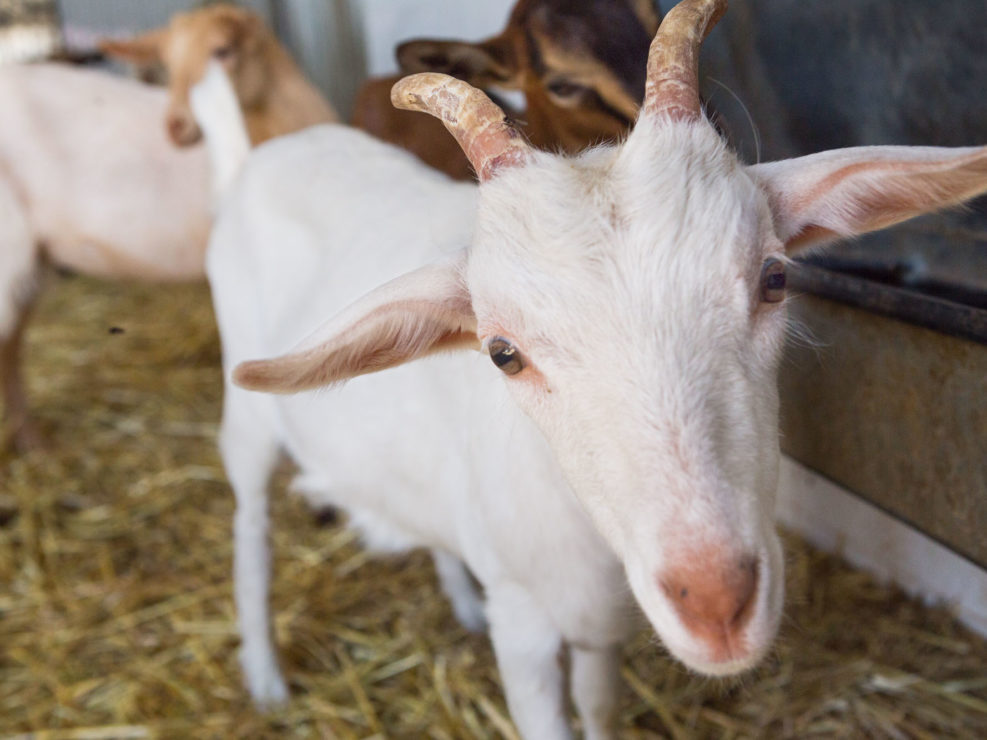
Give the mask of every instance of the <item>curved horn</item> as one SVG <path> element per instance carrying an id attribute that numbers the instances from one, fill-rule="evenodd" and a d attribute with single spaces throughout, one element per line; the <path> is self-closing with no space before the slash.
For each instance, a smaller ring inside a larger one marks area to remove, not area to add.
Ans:
<path id="1" fill-rule="evenodd" d="M 728 0 L 684 0 L 669 11 L 662 22 L 650 48 L 643 110 L 653 115 L 666 115 L 677 120 L 688 120 L 702 118 L 698 79 L 698 58 L 701 43 L 726 11 Z"/>
<path id="2" fill-rule="evenodd" d="M 476 171 L 481 182 L 488 180 L 501 168 L 521 165 L 529 158 L 531 150 L 521 133 L 507 121 L 502 110 L 481 91 L 458 79 L 440 73 L 420 73 L 403 78 L 394 85 L 391 92 L 391 102 L 398 108 L 429 113 L 439 119 L 456 139 Z"/>

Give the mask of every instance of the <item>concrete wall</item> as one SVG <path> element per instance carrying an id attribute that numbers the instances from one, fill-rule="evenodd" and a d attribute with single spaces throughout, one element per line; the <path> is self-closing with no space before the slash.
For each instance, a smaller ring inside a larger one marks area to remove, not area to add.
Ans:
<path id="1" fill-rule="evenodd" d="M 967 146 L 987 144 L 987 97 L 982 93 L 987 67 L 983 28 L 987 28 L 987 2 L 979 0 L 747 0 L 735 3 L 704 45 L 705 96 L 724 119 L 729 136 L 748 162 L 760 157 L 766 161 L 840 147 L 889 144 L 939 146 Z M 885 273 L 889 282 L 919 289 L 951 281 L 962 283 L 966 292 L 987 294 L 987 198 L 981 198 L 968 208 L 916 220 L 888 231 L 831 247 L 826 254 L 860 271 Z M 662 8 L 669 8 L 672 0 L 662 0 Z"/>
<path id="2" fill-rule="evenodd" d="M 194 0 L 59 0 L 60 15 L 70 43 L 82 44 L 90 38 L 105 35 L 122 35 L 164 25 L 173 14 L 199 4 Z M 249 7 L 270 20 L 269 0 L 243 0 L 237 4 Z"/>

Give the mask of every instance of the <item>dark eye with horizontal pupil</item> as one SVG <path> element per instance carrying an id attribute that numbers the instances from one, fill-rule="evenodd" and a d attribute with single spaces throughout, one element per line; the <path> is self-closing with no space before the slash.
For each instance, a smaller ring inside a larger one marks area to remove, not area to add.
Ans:
<path id="1" fill-rule="evenodd" d="M 760 281 L 760 294 L 762 302 L 775 303 L 784 301 L 786 282 L 785 265 L 780 259 L 770 258 L 763 263 Z"/>
<path id="2" fill-rule="evenodd" d="M 493 363 L 507 375 L 514 375 L 520 372 L 524 367 L 524 363 L 520 354 L 512 344 L 506 340 L 501 338 L 493 338 L 488 345 L 488 351 Z"/>
<path id="3" fill-rule="evenodd" d="M 548 85 L 548 90 L 553 94 L 559 97 L 564 98 L 573 97 L 585 91 L 585 87 L 571 82 L 560 80 L 552 83 Z"/>
<path id="4" fill-rule="evenodd" d="M 223 60 L 228 58 L 232 56 L 234 51 L 232 46 L 224 46 L 218 48 L 213 51 L 213 57 L 218 60 Z"/>

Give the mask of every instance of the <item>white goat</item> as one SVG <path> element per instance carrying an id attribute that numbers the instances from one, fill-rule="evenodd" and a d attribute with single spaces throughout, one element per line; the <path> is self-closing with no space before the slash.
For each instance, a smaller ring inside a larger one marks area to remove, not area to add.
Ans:
<path id="1" fill-rule="evenodd" d="M 243 638 L 242 659 L 251 693 L 263 703 L 286 695 L 269 634 L 266 486 L 279 449 L 286 449 L 302 470 L 296 487 L 314 502 L 344 507 L 371 547 L 389 551 L 423 545 L 445 551 L 450 572 L 464 578 L 460 558 L 485 586 L 485 610 L 511 713 L 525 738 L 569 738 L 557 653 L 565 645 L 571 652 L 571 690 L 588 738 L 610 737 L 617 682 L 617 647 L 626 632 L 631 592 L 671 653 L 702 674 L 728 674 L 752 666 L 770 648 L 783 602 L 782 554 L 772 523 L 778 464 L 776 370 L 785 332 L 784 267 L 788 255 L 812 243 L 874 229 L 987 191 L 987 150 L 880 147 L 838 151 L 752 167 L 742 166 L 701 115 L 695 72 L 699 43 L 724 10 L 725 0 L 686 0 L 668 14 L 651 48 L 646 99 L 637 126 L 624 145 L 594 149 L 573 158 L 531 150 L 483 94 L 442 74 L 407 77 L 393 91 L 397 104 L 438 115 L 460 143 L 480 177 L 480 188 L 450 182 L 402 153 L 343 126 L 322 127 L 279 140 L 252 154 L 219 215 L 206 260 L 223 341 L 226 388 L 220 447 L 236 497 L 235 590 Z M 245 388 L 291 393 L 344 382 L 344 389 L 282 397 L 248 392 Z M 284 351 L 313 328 L 301 347 L 275 359 L 240 363 Z M 479 348 L 506 377 L 474 351 L 424 358 L 436 352 Z"/>
<path id="2" fill-rule="evenodd" d="M 175 280 L 201 278 L 210 223 L 207 156 L 203 148 L 176 150 L 159 126 L 168 104 L 166 92 L 103 73 L 56 65 L 32 65 L 0 68 L 0 226 L 0 377 L 3 381 L 6 424 L 17 446 L 24 449 L 38 443 L 38 436 L 29 422 L 18 360 L 20 340 L 35 287 L 42 255 L 52 263 L 84 273 L 106 277 Z"/>

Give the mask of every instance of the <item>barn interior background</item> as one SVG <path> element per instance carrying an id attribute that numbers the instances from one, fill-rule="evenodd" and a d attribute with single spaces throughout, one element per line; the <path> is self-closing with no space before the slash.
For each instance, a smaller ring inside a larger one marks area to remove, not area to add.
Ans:
<path id="1" fill-rule="evenodd" d="M 0 495 L 0 735 L 58 737 L 512 737 L 486 639 L 464 633 L 450 616 L 424 557 L 379 562 L 366 557 L 343 528 L 317 528 L 300 502 L 284 495 L 277 500 L 275 612 L 297 699 L 272 718 L 255 714 L 240 687 L 229 583 L 231 498 L 214 448 L 220 391 L 217 339 L 205 286 L 137 286 L 56 274 L 29 334 L 28 374 L 39 414 L 54 438 L 52 451 L 2 460 Z M 957 599 L 965 620 L 986 632 L 984 571 L 987 560 L 987 460 L 982 439 L 986 428 L 987 209 L 982 201 L 969 210 L 923 221 L 828 253 L 805 277 L 800 313 L 822 348 L 794 344 L 783 378 L 786 451 L 810 467 L 967 557 L 931 595 Z M 626 650 L 622 737 L 974 737 L 987 735 L 987 645 L 944 610 L 929 608 L 790 537 L 789 621 L 776 655 L 761 672 L 741 683 L 713 684 L 691 678 L 658 654 L 646 629 Z M 978 86 L 987 76 L 987 55 L 978 52 L 987 6 L 980 2 L 898 2 L 786 3 L 753 0 L 737 3 L 706 49 L 708 100 L 747 159 L 772 159 L 831 147 L 878 143 L 970 145 L 987 142 L 987 103 Z M 393 45 L 415 36 L 485 37 L 501 29 L 512 4 L 504 0 L 250 0 L 345 116 L 362 78 L 394 71 Z M 194 3 L 172 0 L 0 0 L 0 64 L 90 49 L 97 38 L 155 27 Z M 824 497 L 816 508 L 789 504 L 788 522 L 884 574 L 926 586 L 914 557 L 933 557 L 867 509 L 867 532 L 826 530 L 821 521 L 839 507 Z M 833 486 L 799 469 L 785 479 L 790 489 Z M 109 336 L 105 328 L 122 324 L 127 333 Z M 862 537 L 884 560 L 857 543 Z"/>
<path id="2" fill-rule="evenodd" d="M 302 66 L 344 116 L 349 115 L 357 87 L 367 77 L 397 72 L 393 49 L 399 41 L 422 36 L 479 39 L 502 28 L 512 5 L 508 0 L 463 3 L 450 0 L 245 0 L 236 4 L 253 9 L 268 21 Z M 97 40 L 107 36 L 123 36 L 165 24 L 174 13 L 204 4 L 190 0 L 0 0 L 0 60 L 38 58 L 61 47 L 80 52 L 93 49 Z"/>

